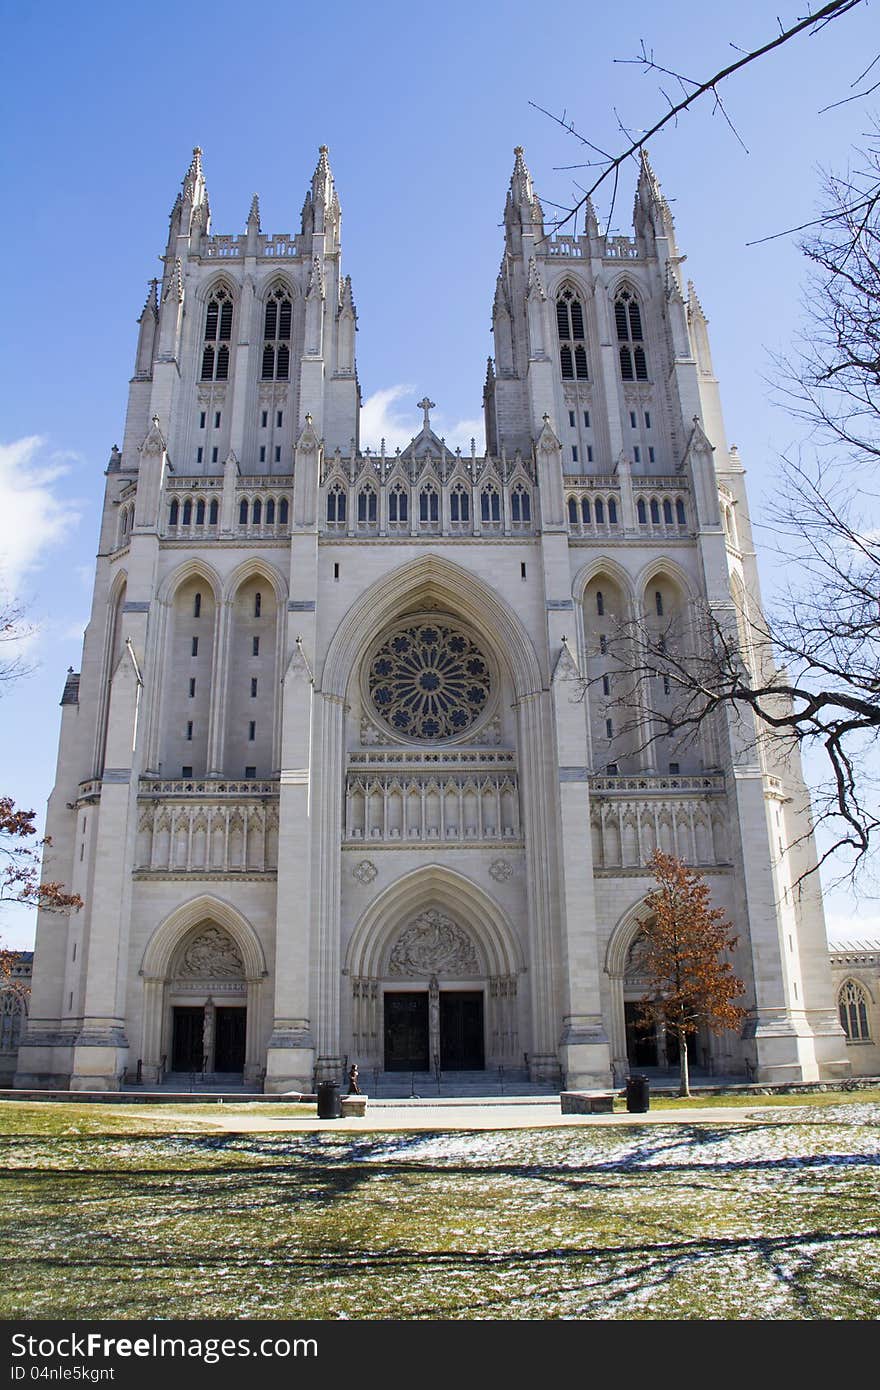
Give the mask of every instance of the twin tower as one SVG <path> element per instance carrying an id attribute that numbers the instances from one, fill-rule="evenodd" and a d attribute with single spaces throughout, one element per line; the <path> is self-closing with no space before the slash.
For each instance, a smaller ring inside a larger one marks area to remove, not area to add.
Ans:
<path id="1" fill-rule="evenodd" d="M 306 1091 L 356 1061 L 362 1072 L 495 1073 L 569 1087 L 619 1083 L 630 1068 L 671 1064 L 671 1040 L 636 1029 L 639 940 L 652 881 L 645 865 L 657 846 L 699 867 L 740 934 L 735 967 L 746 983 L 749 1018 L 742 1036 L 697 1037 L 695 1066 L 769 1081 L 814 1080 L 846 1072 L 844 1039 L 834 1007 L 816 876 L 796 886 L 811 861 L 806 794 L 795 755 L 717 718 L 685 749 L 668 737 L 634 738 L 640 710 L 621 711 L 622 676 L 611 639 L 622 622 L 690 624 L 697 609 L 747 613 L 759 594 L 741 461 L 725 437 L 704 312 L 682 273 L 671 214 L 646 157 L 640 163 L 632 237 L 604 235 L 588 205 L 582 235 L 551 234 L 519 148 L 504 209 L 504 250 L 493 302 L 494 349 L 484 383 L 486 452 L 451 450 L 432 428 L 426 395 L 421 427 L 403 451 L 360 440 L 355 301 L 341 262 L 341 211 L 326 148 L 322 147 L 296 235 L 266 235 L 255 197 L 243 234 L 214 234 L 199 149 L 172 210 L 163 268 L 142 310 L 122 448 L 111 451 L 83 669 L 67 677 L 45 873 L 84 898 L 81 912 L 39 919 L 31 1009 L 16 1084 L 111 1090 L 132 1079 L 172 1086 L 181 1075 L 278 1091 Z"/>

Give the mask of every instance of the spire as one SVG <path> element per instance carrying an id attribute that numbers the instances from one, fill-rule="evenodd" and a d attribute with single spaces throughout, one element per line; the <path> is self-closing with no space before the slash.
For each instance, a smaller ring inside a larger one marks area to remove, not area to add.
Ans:
<path id="1" fill-rule="evenodd" d="M 340 312 L 347 310 L 350 311 L 353 317 L 357 317 L 355 304 L 354 302 L 350 275 L 346 275 L 343 280 L 341 287 L 340 300 Z"/>
<path id="2" fill-rule="evenodd" d="M 247 220 L 246 227 L 245 241 L 246 255 L 252 257 L 258 253 L 259 243 L 258 239 L 261 232 L 259 202 L 256 192 L 253 196 Z"/>
<path id="3" fill-rule="evenodd" d="M 158 280 L 154 278 L 149 283 L 147 296 L 140 316 L 138 320 L 139 329 L 135 368 L 135 377 L 142 380 L 150 378 L 156 343 L 156 337 L 159 318 Z"/>
<path id="4" fill-rule="evenodd" d="M 311 201 L 314 220 L 314 232 L 321 232 L 330 229 L 331 225 L 338 221 L 340 209 L 332 172 L 329 161 L 329 153 L 327 145 L 320 145 L 319 150 L 319 158 L 311 183 Z"/>
<path id="5" fill-rule="evenodd" d="M 202 168 L 201 158 L 202 152 L 199 146 L 193 148 L 192 158 L 182 183 L 180 233 L 185 236 L 206 234 L 209 230 L 210 218 L 210 210 L 206 184 Z"/>
<path id="6" fill-rule="evenodd" d="M 687 314 L 687 320 L 692 350 L 701 372 L 709 376 L 714 375 L 714 371 L 708 332 L 708 322 L 692 281 L 688 281 Z"/>
<path id="7" fill-rule="evenodd" d="M 646 147 L 640 149 L 640 171 L 635 202 L 634 223 L 637 234 L 645 236 L 650 226 L 655 237 L 667 237 L 670 242 L 670 248 L 674 253 L 675 243 L 674 223 L 670 208 L 651 165 Z"/>
<path id="8" fill-rule="evenodd" d="M 539 201 L 535 194 L 531 174 L 525 162 L 523 147 L 518 145 L 514 150 L 514 165 L 505 207 L 505 222 L 509 225 L 515 221 L 521 225 L 538 224 L 543 232 L 543 212 Z"/>
<path id="9" fill-rule="evenodd" d="M 592 238 L 597 238 L 599 235 L 599 228 L 598 217 L 591 197 L 587 196 L 584 208 L 585 229 L 586 235 Z"/>
<path id="10" fill-rule="evenodd" d="M 191 201 L 195 203 L 197 192 L 200 188 L 204 189 L 205 183 L 201 161 L 202 149 L 196 145 L 193 150 L 189 167 L 183 181 L 183 195 L 185 200 L 188 196 Z"/>
<path id="11" fill-rule="evenodd" d="M 138 322 L 142 323 L 151 310 L 154 316 L 158 316 L 159 309 L 158 290 L 159 279 L 153 278 L 148 283 L 148 292 Z"/>

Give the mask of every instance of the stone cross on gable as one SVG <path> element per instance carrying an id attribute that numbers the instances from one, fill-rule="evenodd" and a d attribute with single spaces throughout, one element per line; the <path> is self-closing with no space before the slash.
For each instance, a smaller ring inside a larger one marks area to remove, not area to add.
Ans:
<path id="1" fill-rule="evenodd" d="M 429 412 L 437 404 L 430 400 L 425 396 L 421 401 L 417 403 L 418 407 L 424 411 L 424 419 L 423 428 L 426 433 L 430 430 L 430 425 Z"/>

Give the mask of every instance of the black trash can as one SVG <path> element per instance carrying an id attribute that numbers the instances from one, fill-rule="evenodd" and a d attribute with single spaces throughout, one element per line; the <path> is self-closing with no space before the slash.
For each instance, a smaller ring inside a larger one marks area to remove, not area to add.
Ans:
<path id="1" fill-rule="evenodd" d="M 650 1089 L 649 1080 L 646 1076 L 634 1074 L 628 1077 L 626 1085 L 626 1101 L 627 1111 L 631 1113 L 642 1113 L 649 1111 L 649 1101 Z"/>
<path id="2" fill-rule="evenodd" d="M 323 1119 L 335 1119 L 341 1117 L 341 1096 L 339 1083 L 334 1082 L 322 1082 L 317 1085 L 317 1117 Z"/>

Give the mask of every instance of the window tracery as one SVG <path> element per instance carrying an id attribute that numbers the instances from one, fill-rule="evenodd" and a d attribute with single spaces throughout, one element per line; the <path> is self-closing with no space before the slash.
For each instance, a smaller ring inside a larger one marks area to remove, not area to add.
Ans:
<path id="1" fill-rule="evenodd" d="M 383 641 L 370 660 L 367 678 L 368 695 L 377 715 L 394 733 L 423 743 L 458 737 L 474 726 L 488 707 L 492 686 L 489 662 L 474 640 L 460 629 L 446 622 L 418 621 L 401 626 Z"/>

